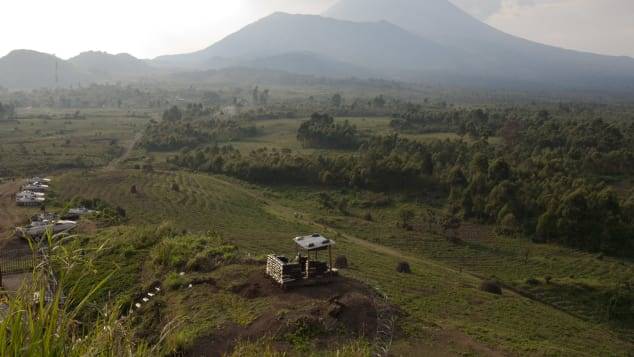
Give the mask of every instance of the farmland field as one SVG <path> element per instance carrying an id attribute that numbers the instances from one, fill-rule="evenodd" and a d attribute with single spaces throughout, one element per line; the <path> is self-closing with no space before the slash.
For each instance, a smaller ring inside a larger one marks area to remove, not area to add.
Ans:
<path id="1" fill-rule="evenodd" d="M 360 349 L 359 355 L 369 355 L 370 333 L 337 338 L 335 345 L 324 348 L 317 342 L 309 342 L 313 334 L 270 336 L 260 326 L 265 321 L 299 313 L 266 284 L 261 263 L 266 254 L 296 255 L 292 237 L 320 232 L 336 242 L 335 254 L 345 256 L 350 265 L 340 274 L 388 300 L 395 323 L 390 353 L 407 357 L 427 350 L 436 355 L 497 355 L 628 356 L 634 345 L 633 327 L 628 319 L 614 319 L 615 298 L 634 276 L 634 264 L 630 259 L 558 245 L 533 242 L 527 235 L 501 233 L 493 222 L 464 221 L 454 233 L 427 219 L 432 211 L 441 217 L 447 210 L 447 192 L 436 185 L 370 189 L 324 182 L 289 184 L 282 176 L 270 183 L 253 182 L 203 169 L 179 166 L 172 158 L 194 152 L 208 153 L 210 147 L 230 145 L 247 159 L 260 149 L 271 148 L 276 154 L 290 149 L 298 160 L 318 156 L 359 160 L 365 155 L 354 148 L 312 147 L 298 140 L 298 129 L 310 119 L 239 120 L 238 125 L 255 125 L 255 136 L 168 150 L 153 150 L 140 146 L 151 123 L 161 119 L 159 113 L 112 110 L 61 111 L 40 109 L 36 112 L 20 113 L 19 120 L 0 123 L 0 155 L 5 179 L 0 184 L 0 235 L 5 245 L 17 243 L 11 236 L 13 226 L 26 222 L 39 209 L 15 207 L 12 196 L 24 178 L 34 174 L 51 176 L 53 189 L 45 210 L 64 213 L 72 202 L 100 202 L 123 216 L 109 222 L 98 216 L 83 219 L 69 248 L 99 252 L 91 266 L 94 277 L 79 281 L 77 289 L 85 293 L 114 271 L 115 275 L 93 297 L 84 318 L 93 320 L 99 306 L 115 302 L 126 312 L 147 290 L 160 285 L 164 291 L 138 311 L 133 329 L 143 341 L 156 341 L 160 325 L 180 321 L 180 329 L 167 336 L 161 348 L 164 353 L 190 352 L 212 347 L 228 353 L 234 348 L 276 349 L 299 355 L 313 347 L 335 355 L 343 348 Z M 390 117 L 337 117 L 335 123 L 351 123 L 363 139 L 392 134 L 426 148 L 435 145 L 479 145 L 482 141 L 455 132 L 403 133 L 392 127 Z M 188 268 L 200 258 L 195 246 L 184 247 L 177 244 L 212 244 L 212 252 L 220 240 L 223 259 L 208 271 Z M 329 294 L 327 288 L 317 297 L 301 290 L 283 296 L 317 306 Z M 502 287 L 501 295 L 483 291 L 482 284 L 493 280 Z M 632 184 L 625 178 L 614 185 L 626 199 Z M 215 340 L 230 337 L 247 336 L 236 345 L 218 345 Z M 159 262 L 162 253 L 182 257 L 186 263 Z M 495 149 L 503 146 L 501 136 L 488 136 L 485 143 Z M 394 269 L 406 261 L 412 273 L 400 274 Z M 410 224 L 402 225 L 402 211 L 411 211 Z"/>
<path id="2" fill-rule="evenodd" d="M 466 269 L 462 272 L 453 265 L 448 257 L 426 256 L 408 246 L 390 243 L 385 240 L 378 241 L 364 234 L 335 226 L 326 228 L 325 232 L 337 241 L 337 252 L 346 255 L 353 265 L 346 274 L 362 280 L 386 293 L 405 313 L 402 323 L 407 337 L 395 343 L 395 353 L 409 354 L 422 341 L 427 348 L 472 352 L 480 350 L 492 352 L 487 345 L 493 341 L 504 340 L 495 347 L 499 352 L 579 355 L 618 354 L 628 349 L 629 343 L 618 339 L 609 328 L 579 318 L 537 301 L 532 301 L 511 292 L 502 297 L 492 297 L 478 291 L 479 279 L 468 273 Z M 164 221 L 171 221 L 177 228 L 197 231 L 214 230 L 245 251 L 257 255 L 274 252 L 290 254 L 293 250 L 290 238 L 299 234 L 325 230 L 320 224 L 312 221 L 313 216 L 299 207 L 288 207 L 288 200 L 275 198 L 277 194 L 225 178 L 190 173 L 116 171 L 105 174 L 69 174 L 56 177 L 60 184 L 59 191 L 61 198 L 70 198 L 74 196 L 95 197 L 126 207 L 133 225 L 157 225 Z M 395 276 L 392 272 L 398 261 L 406 259 L 412 265 L 413 275 Z M 181 187 L 180 192 L 173 192 L 170 185 L 175 182 Z M 137 185 L 138 193 L 134 195 L 129 192 L 132 185 Z M 438 255 L 444 250 L 439 241 L 435 250 Z M 542 327 L 548 319 L 548 331 Z M 600 344 L 602 340 L 611 341 L 607 344 Z M 513 266 L 515 262 L 511 259 L 508 266 Z M 544 339 L 551 342 L 544 346 Z M 302 218 L 296 218 L 299 212 Z"/>
<path id="3" fill-rule="evenodd" d="M 56 111 L 47 114 L 37 111 L 28 111 L 19 114 L 18 119 L 10 121 L 0 121 L 0 177 L 21 176 L 74 168 L 89 168 L 103 166 L 121 154 L 127 142 L 132 140 L 136 132 L 142 131 L 148 119 L 124 112 L 108 110 L 89 110 L 84 112 Z"/>

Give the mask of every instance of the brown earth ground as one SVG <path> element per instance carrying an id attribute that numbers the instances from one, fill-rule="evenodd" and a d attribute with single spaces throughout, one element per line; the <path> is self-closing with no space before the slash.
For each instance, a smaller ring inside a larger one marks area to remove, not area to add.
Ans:
<path id="1" fill-rule="evenodd" d="M 14 229 L 15 227 L 28 221 L 28 218 L 38 211 L 38 208 L 28 208 L 16 206 L 13 195 L 18 192 L 21 184 L 19 180 L 5 182 L 0 185 L 0 250 L 4 251 L 18 249 L 28 248 L 28 244 L 22 240 L 14 238 Z"/>
<path id="2" fill-rule="evenodd" d="M 377 308 L 380 300 L 372 289 L 353 279 L 340 277 L 330 284 L 283 290 L 266 277 L 263 267 L 250 273 L 246 283 L 232 287 L 230 291 L 246 299 L 265 299 L 271 302 L 271 307 L 247 327 L 234 324 L 226 324 L 217 329 L 216 333 L 198 339 L 191 350 L 185 352 L 188 356 L 222 356 L 231 352 L 238 341 L 256 341 L 268 338 L 278 351 L 289 351 L 291 347 L 287 336 L 302 328 L 320 332 L 311 339 L 319 350 L 326 349 L 348 339 L 362 337 L 372 341 L 377 329 Z"/>

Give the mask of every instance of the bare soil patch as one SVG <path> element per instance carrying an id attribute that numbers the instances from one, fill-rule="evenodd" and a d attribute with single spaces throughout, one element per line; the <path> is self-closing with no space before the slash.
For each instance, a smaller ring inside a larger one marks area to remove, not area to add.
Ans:
<path id="1" fill-rule="evenodd" d="M 251 272 L 246 283 L 234 286 L 229 290 L 245 299 L 266 299 L 271 301 L 271 307 L 248 326 L 240 326 L 236 324 L 226 324 L 217 329 L 215 333 L 198 339 L 191 350 L 187 351 L 185 355 L 196 356 L 221 356 L 231 352 L 237 342 L 243 340 L 256 341 L 263 338 L 269 338 L 279 351 L 288 351 L 292 347 L 287 337 L 300 331 L 314 331 L 311 340 L 320 349 L 332 348 L 339 342 L 352 338 L 364 337 L 372 341 L 377 329 L 377 309 L 375 304 L 376 292 L 360 282 L 340 276 L 332 284 L 283 290 L 269 280 L 261 270 Z"/>

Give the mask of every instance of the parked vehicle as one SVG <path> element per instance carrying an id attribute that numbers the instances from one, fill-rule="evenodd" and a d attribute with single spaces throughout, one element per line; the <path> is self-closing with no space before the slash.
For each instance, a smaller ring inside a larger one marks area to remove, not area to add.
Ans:
<path id="1" fill-rule="evenodd" d="M 16 234 L 20 237 L 25 238 L 27 237 L 38 238 L 42 237 L 45 233 L 50 232 L 51 234 L 55 234 L 67 232 L 77 227 L 77 222 L 73 221 L 58 220 L 56 221 L 37 221 L 33 222 L 29 225 L 24 227 L 20 227 L 16 229 Z"/>

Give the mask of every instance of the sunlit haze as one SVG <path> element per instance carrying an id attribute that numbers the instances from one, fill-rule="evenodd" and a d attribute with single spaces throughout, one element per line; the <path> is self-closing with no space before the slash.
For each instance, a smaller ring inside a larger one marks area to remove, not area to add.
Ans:
<path id="1" fill-rule="evenodd" d="M 100 2 L 73 0 L 9 0 L 2 4 L 3 19 L 0 23 L 2 38 L 0 42 L 0 56 L 14 49 L 30 49 L 55 54 L 63 58 L 69 58 L 83 51 L 96 50 L 118 53 L 125 52 L 143 58 L 151 58 L 159 55 L 189 52 L 204 48 L 247 24 L 276 11 L 319 14 L 336 1 L 332 0 L 185 0 L 177 1 L 157 0 L 113 0 Z M 451 0 L 474 16 L 504 31 L 536 41 L 568 48 L 607 54 L 634 56 L 634 0 Z"/>

